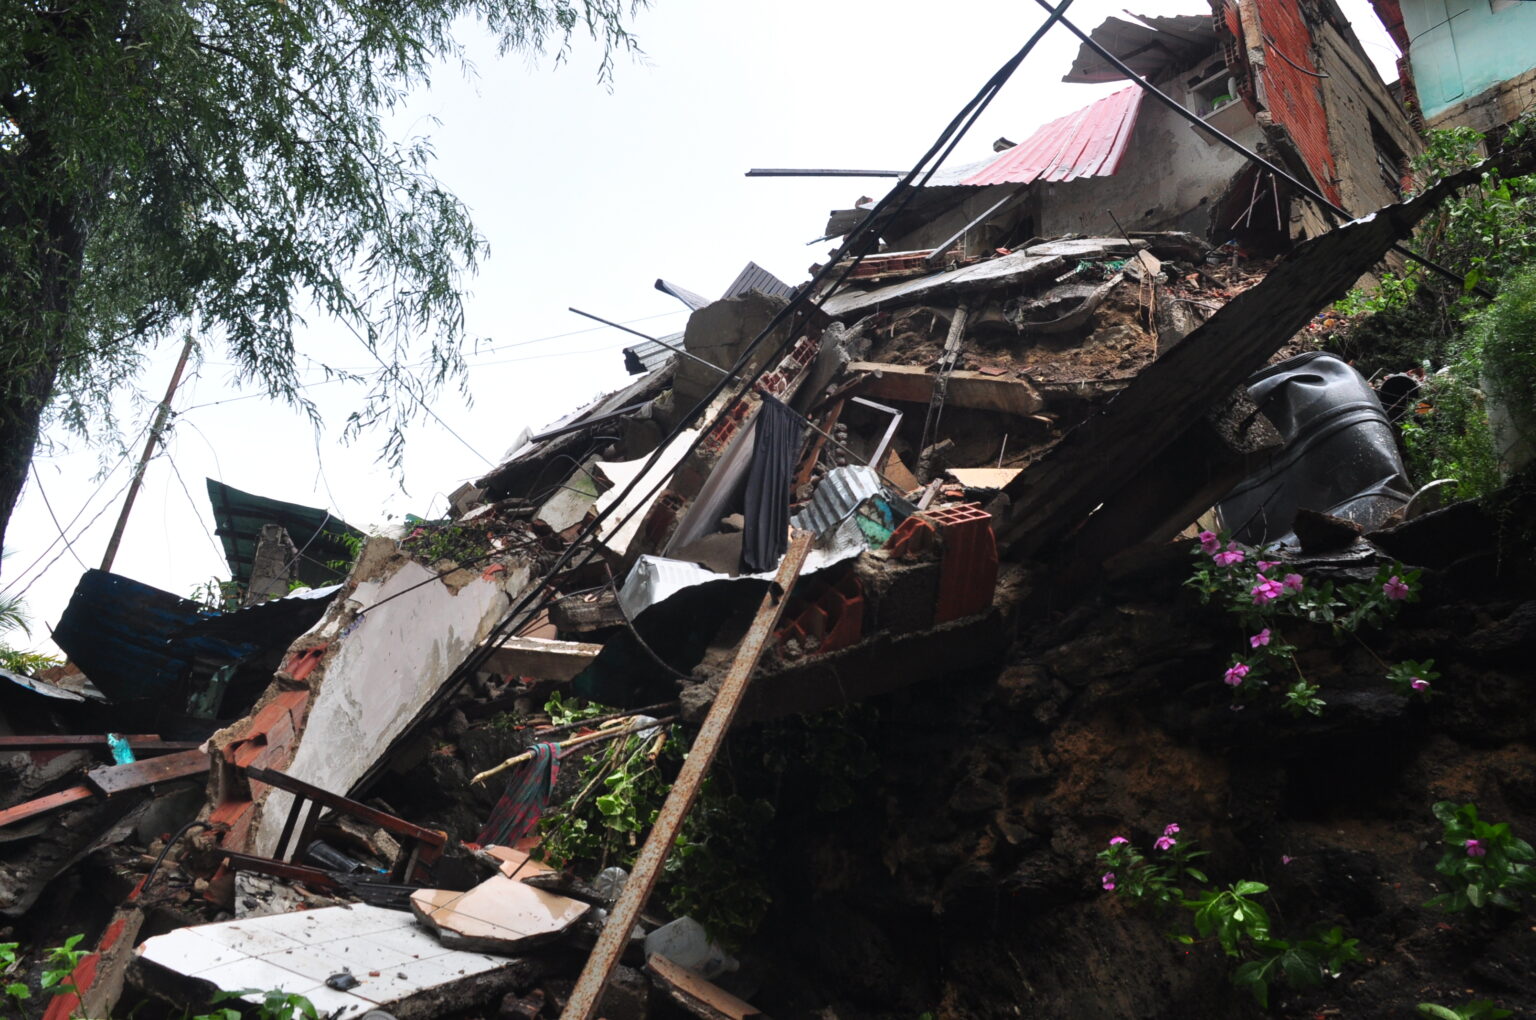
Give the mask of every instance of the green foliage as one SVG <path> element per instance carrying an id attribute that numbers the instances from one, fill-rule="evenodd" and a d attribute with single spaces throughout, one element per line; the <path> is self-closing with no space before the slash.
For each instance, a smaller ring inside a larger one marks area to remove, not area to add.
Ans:
<path id="1" fill-rule="evenodd" d="M 255 1013 L 256 1020 L 318 1020 L 318 1012 L 311 1000 L 302 995 L 275 988 L 264 991 L 252 987 L 235 990 L 223 990 L 216 993 L 209 1004 L 217 1007 L 224 1003 L 236 1002 L 250 995 L 262 995 Z M 193 1020 L 239 1020 L 243 1015 L 240 1009 L 228 1006 L 190 1018 Z"/>
<path id="2" fill-rule="evenodd" d="M 223 612 L 232 611 L 239 608 L 244 594 L 241 583 L 231 580 L 221 580 L 214 577 L 195 586 L 190 593 L 191 599 L 210 609 Z"/>
<path id="3" fill-rule="evenodd" d="M 1346 965 L 1361 959 L 1357 939 L 1347 938 L 1339 926 L 1318 932 L 1310 938 L 1293 941 L 1274 937 L 1269 912 L 1256 898 L 1270 891 L 1265 883 L 1242 879 L 1223 889 L 1211 884 L 1203 872 L 1188 865 L 1189 860 L 1203 855 L 1176 825 L 1169 825 L 1155 845 L 1158 863 L 1152 863 L 1127 840 L 1115 836 L 1108 848 L 1097 855 L 1100 865 L 1110 869 L 1099 879 L 1104 888 L 1118 896 L 1162 909 L 1177 906 L 1188 912 L 1195 934 L 1176 931 L 1169 936 L 1177 943 L 1188 946 L 1203 941 L 1216 943 L 1228 957 L 1242 961 L 1231 976 L 1235 986 L 1248 990 L 1261 1007 L 1267 1008 L 1270 986 L 1281 983 L 1293 988 L 1316 987 L 1325 976 L 1337 977 Z M 1172 883 L 1192 880 L 1204 886 L 1187 895 Z"/>
<path id="4" fill-rule="evenodd" d="M 1489 397 L 1500 402 L 1516 427 L 1524 427 L 1529 442 L 1536 442 L 1536 265 L 1530 265 L 1513 274 L 1492 304 L 1472 320 L 1469 333 L 1482 359 L 1482 374 L 1491 390 Z"/>
<path id="5" fill-rule="evenodd" d="M 1258 957 L 1242 964 L 1233 975 L 1233 983 L 1240 988 L 1247 988 L 1261 1007 L 1268 1008 L 1269 987 L 1277 982 L 1297 989 L 1320 986 L 1324 977 L 1338 978 L 1344 967 L 1362 958 L 1356 939 L 1346 938 L 1341 928 L 1335 926 L 1310 938 L 1292 942 L 1281 939 L 1256 939 L 1253 944 Z"/>
<path id="6" fill-rule="evenodd" d="M 1452 912 L 1492 905 L 1512 910 L 1520 909 L 1520 897 L 1536 891 L 1536 871 L 1532 867 L 1536 854 L 1529 843 L 1514 836 L 1508 823 L 1490 823 L 1479 819 L 1475 804 L 1456 805 L 1448 800 L 1433 805 L 1433 813 L 1444 827 L 1442 841 L 1447 848 L 1435 868 L 1446 880 L 1448 891 L 1429 900 L 1427 904 Z"/>
<path id="7" fill-rule="evenodd" d="M 1400 693 L 1407 695 L 1418 694 L 1427 695 L 1435 682 L 1440 678 L 1440 673 L 1434 669 L 1434 658 L 1422 661 L 1406 660 L 1393 665 L 1388 671 L 1387 678 Z"/>
<path id="8" fill-rule="evenodd" d="M 1188 838 L 1173 838 L 1178 826 L 1171 826 L 1159 843 L 1156 862 L 1150 860 L 1131 843 L 1119 837 L 1097 855 L 1098 860 L 1107 870 L 1101 881 L 1105 888 L 1123 897 L 1162 909 L 1183 902 L 1184 892 L 1175 883 L 1190 881 L 1204 883 L 1209 880 L 1202 871 L 1191 866 L 1189 862 L 1207 855 L 1208 851 L 1196 850 L 1195 840 Z"/>
<path id="9" fill-rule="evenodd" d="M 482 531 L 448 522 L 421 522 L 402 542 L 402 547 L 415 558 L 424 563 L 431 564 L 444 560 L 459 564 L 467 564 L 484 558 L 490 548 L 488 536 Z"/>
<path id="10" fill-rule="evenodd" d="M 556 691 L 551 693 L 543 708 L 554 726 L 564 726 L 574 722 L 604 714 L 607 710 L 602 706 L 586 702 L 577 696 L 569 702 L 562 698 L 560 692 Z"/>
<path id="11" fill-rule="evenodd" d="M 1455 497 L 1459 499 L 1479 498 L 1498 489 L 1500 478 L 1485 397 L 1480 387 L 1481 357 L 1474 346 L 1458 341 L 1451 367 L 1427 377 L 1421 386 L 1419 407 L 1401 426 L 1409 475 L 1421 483 L 1449 477 L 1457 482 Z"/>
<path id="12" fill-rule="evenodd" d="M 1499 1008 L 1490 1000 L 1475 1000 L 1460 1007 L 1448 1007 L 1432 1003 L 1420 1003 L 1417 1008 L 1420 1013 L 1438 1020 L 1500 1020 L 1514 1015 L 1512 1011 Z"/>
<path id="13" fill-rule="evenodd" d="M 130 382 L 156 343 L 187 327 L 216 341 L 235 365 L 235 377 L 316 418 L 302 387 L 295 336 L 306 306 L 342 322 L 379 366 L 365 375 L 322 363 L 322 373 L 364 384 L 363 406 L 346 420 L 349 436 L 376 425 L 386 431 L 383 457 L 399 470 L 405 424 L 427 412 L 429 396 L 464 379 L 462 281 L 485 253 L 465 206 L 431 175 L 431 142 L 391 137 L 386 120 L 445 63 L 470 70 L 454 33 L 470 22 L 485 25 L 505 51 L 566 53 L 574 34 L 591 35 L 602 49 L 599 77 L 609 78 L 615 54 L 636 49 L 626 23 L 646 0 L 449 0 L 385 5 L 318 1 L 142 0 L 129 4 L 84 0 L 62 6 L 10 2 L 0 14 L 0 292 L 0 532 L 10 512 L 46 407 L 68 428 L 110 434 L 111 395 Z"/>
<path id="14" fill-rule="evenodd" d="M 727 792 L 719 775 L 704 782 L 668 860 L 662 879 L 662 898 L 669 910 L 696 918 L 712 938 L 729 948 L 736 947 L 760 925 L 771 899 L 763 874 L 763 835 L 774 814 L 771 803 Z M 687 748 L 681 728 L 669 728 L 663 751 L 653 759 L 649 751 L 655 739 L 639 735 L 612 741 L 605 750 L 588 756 L 581 768 L 580 791 L 573 800 L 545 814 L 540 824 L 544 855 L 566 866 L 577 864 L 632 866 L 643 836 L 654 824 Z"/>
<path id="15" fill-rule="evenodd" d="M 33 676 L 42 671 L 62 664 L 62 660 L 46 654 L 15 649 L 5 642 L 0 642 L 0 668 L 22 675 Z M 0 634 L 15 629 L 30 635 L 30 623 L 23 600 L 18 596 L 0 598 Z"/>
<path id="16" fill-rule="evenodd" d="M 76 934 L 67 938 L 64 944 L 45 950 L 39 984 L 40 990 L 48 992 L 50 997 L 77 992 L 76 988 L 68 979 L 81 959 L 88 955 L 88 951 L 76 948 L 85 936 Z M 27 1004 L 32 998 L 32 992 L 26 983 L 12 979 L 14 972 L 24 963 L 18 952 L 19 944 L 14 942 L 0 943 L 0 991 L 9 1008 L 15 1010 L 19 1017 L 27 1017 Z"/>
<path id="17" fill-rule="evenodd" d="M 1423 254 L 1466 271 L 1465 290 L 1481 285 L 1496 289 L 1511 270 L 1536 259 L 1536 174 L 1504 179 L 1497 170 L 1487 169 L 1476 183 L 1451 197 L 1427 217 L 1415 235 L 1413 246 Z M 1426 150 L 1412 162 L 1418 189 L 1422 191 L 1447 176 L 1476 165 L 1482 158 L 1483 135 L 1465 127 L 1426 132 Z M 1507 147 L 1529 143 L 1531 118 L 1528 114 L 1514 125 L 1503 141 Z"/>
<path id="18" fill-rule="evenodd" d="M 1286 711 L 1297 717 L 1306 714 L 1320 717 L 1327 703 L 1319 695 L 1319 687 L 1303 678 L 1297 680 L 1285 691 L 1283 705 Z"/>
<path id="19" fill-rule="evenodd" d="M 1280 707 L 1295 716 L 1320 716 L 1326 704 L 1318 687 L 1302 673 L 1294 645 L 1286 642 L 1282 626 L 1290 620 L 1328 626 L 1337 639 L 1383 624 L 1399 611 L 1401 604 L 1418 600 L 1420 573 L 1395 562 L 1381 564 L 1372 580 L 1336 585 L 1332 580 L 1310 581 L 1291 571 L 1281 560 L 1264 560 L 1265 552 L 1206 531 L 1192 550 L 1196 565 L 1184 585 L 1193 589 L 1202 603 L 1220 606 L 1236 621 L 1247 647 L 1233 654 L 1223 679 L 1238 701 L 1252 700 L 1267 690 L 1280 674 L 1295 674 L 1280 696 Z"/>

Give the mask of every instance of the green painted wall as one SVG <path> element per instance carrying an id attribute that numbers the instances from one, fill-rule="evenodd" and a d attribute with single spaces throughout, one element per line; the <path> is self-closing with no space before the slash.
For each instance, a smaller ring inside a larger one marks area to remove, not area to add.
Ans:
<path id="1" fill-rule="evenodd" d="M 1525 0 L 1503 3 L 1498 0 L 1401 0 L 1405 28 L 1410 39 L 1409 52 L 1413 74 L 1425 117 L 1433 117 L 1442 110 L 1474 97 L 1496 84 L 1536 67 L 1536 2 Z"/>

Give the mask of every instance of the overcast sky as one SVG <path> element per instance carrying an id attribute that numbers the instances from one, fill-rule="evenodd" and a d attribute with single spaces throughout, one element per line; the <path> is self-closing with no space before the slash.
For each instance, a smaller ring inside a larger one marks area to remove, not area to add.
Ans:
<path id="1" fill-rule="evenodd" d="M 466 302 L 472 406 L 446 393 L 432 407 L 455 434 L 428 418 L 410 431 L 404 493 L 376 460 L 380 436 L 343 446 L 339 429 L 361 395 L 336 382 L 308 389 L 328 420 L 318 437 L 296 412 L 231 385 L 232 369 L 215 341 L 175 396 L 176 419 L 164 452 L 150 466 L 113 570 L 186 597 L 199 583 L 228 576 L 205 495 L 205 476 L 270 497 L 329 509 L 356 526 L 375 529 L 404 514 L 441 515 L 447 493 L 497 461 L 523 427 L 538 427 L 627 380 L 619 349 L 636 339 L 566 312 L 573 305 L 655 335 L 682 330 L 687 315 L 679 303 L 651 288 L 658 275 L 706 296 L 717 296 L 749 260 L 796 284 L 832 244 L 815 244 L 829 211 L 884 192 L 891 182 L 874 179 L 746 179 L 749 167 L 908 168 L 955 113 L 1044 20 L 1040 7 L 1018 0 L 978 0 L 941 4 L 900 0 L 790 0 L 750 4 L 709 0 L 656 0 L 633 26 L 646 55 L 619 62 L 611 91 L 596 84 L 597 53 L 578 43 L 565 65 L 513 55 L 499 60 L 486 33 L 467 22 L 462 32 L 477 70 L 472 80 L 450 67 L 394 121 L 401 134 L 430 136 L 438 154 L 437 175 L 467 203 L 491 249 Z M 38 648 L 53 650 L 47 639 L 85 566 L 99 566 L 150 412 L 124 401 L 125 432 L 134 450 L 103 480 L 97 478 L 99 453 L 60 433 L 55 451 L 42 453 L 10 527 L 1 589 L 26 590 Z M 1059 26 L 1044 39 L 956 151 L 954 165 L 986 157 L 1000 134 L 1019 141 L 1041 124 L 1119 87 L 1062 84 L 1079 43 Z M 366 371 L 370 358 L 350 334 L 316 320 L 301 338 L 301 350 L 314 359 Z M 1384 79 L 1394 79 L 1396 51 L 1363 0 L 1342 3 Z M 169 378 L 180 343 L 157 350 L 139 387 L 157 401 Z M 1120 0 L 1076 0 L 1069 16 L 1085 30 L 1121 11 Z M 1209 13 L 1197 0 L 1136 6 L 1137 14 Z M 71 541 L 66 550 L 36 480 Z"/>

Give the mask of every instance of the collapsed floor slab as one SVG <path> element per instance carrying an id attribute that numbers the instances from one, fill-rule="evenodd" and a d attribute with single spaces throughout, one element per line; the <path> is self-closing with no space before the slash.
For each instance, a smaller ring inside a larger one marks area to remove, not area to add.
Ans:
<path id="1" fill-rule="evenodd" d="M 181 929 L 148 939 L 139 948 L 130 972 L 131 981 L 157 996 L 188 1007 L 208 1002 L 216 991 L 262 989 L 242 997 L 248 1002 L 261 1002 L 264 991 L 274 989 L 308 998 L 321 1015 L 339 1018 L 358 1017 L 374 1009 L 385 1009 L 400 1020 L 434 1016 L 492 997 L 512 985 L 518 972 L 515 960 L 447 948 L 418 926 L 408 913 L 358 904 L 238 920 Z M 332 984 L 349 986 L 344 992 L 327 984 L 327 979 L 349 973 L 356 983 L 340 979 Z"/>

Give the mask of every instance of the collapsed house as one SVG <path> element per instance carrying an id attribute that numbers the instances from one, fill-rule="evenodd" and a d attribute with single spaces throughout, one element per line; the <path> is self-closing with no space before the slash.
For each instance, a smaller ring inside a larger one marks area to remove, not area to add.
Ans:
<path id="1" fill-rule="evenodd" d="M 1106 21 L 1091 37 L 1203 121 L 1289 170 L 1309 191 L 1211 140 L 1135 83 L 973 164 L 938 174 L 889 215 L 835 213 L 828 234 L 883 239 L 881 252 L 841 258 L 794 287 L 751 264 L 718 301 L 657 280 L 692 312 L 685 331 L 625 349 L 633 383 L 520 440 L 496 469 L 454 493 L 450 517 L 363 542 L 343 582 L 262 603 L 353 547 L 360 536 L 326 514 L 208 484 L 232 568 L 256 604 L 216 616 L 111 575 L 87 574 L 59 642 L 108 708 L 73 722 L 117 736 L 133 707 L 159 706 L 116 762 L 78 773 L 107 750 L 107 737 L 0 737 L 13 753 L 74 755 L 28 763 L 29 779 L 0 822 L 15 844 L 52 829 L 73 834 L 25 879 L 32 901 L 48 879 L 97 852 L 123 900 L 47 1016 L 105 1015 L 125 984 L 181 1007 L 256 988 L 303 995 L 327 1016 L 434 1016 L 501 1000 L 504 1013 L 644 1016 L 651 991 L 698 1017 L 758 1015 L 712 954 L 665 917 L 639 913 L 673 838 L 658 839 L 650 874 L 577 876 L 540 861 L 533 820 L 560 795 L 557 760 L 587 743 L 638 734 L 658 748 L 670 723 L 699 729 L 655 831 L 680 824 L 728 727 L 836 709 L 966 671 L 1003 670 L 1022 620 L 1044 618 L 1162 549 L 1202 518 L 1297 556 L 1317 547 L 1296 521 L 1321 514 L 1352 549 L 1351 569 L 1380 555 L 1362 538 L 1418 512 L 1381 405 L 1359 374 L 1316 348 L 1319 313 L 1383 259 L 1457 181 L 1400 203 L 1402 170 L 1417 141 L 1333 3 L 1218 4 L 1216 15 Z M 540 714 L 550 691 L 606 707 L 604 718 L 563 724 Z M 1124 74 L 1086 44 L 1066 80 L 1108 82 Z M 1369 216 L 1336 227 L 1315 194 Z M 505 771 L 512 779 L 501 799 L 476 781 Z M 128 845 L 159 850 L 148 869 Z"/>

